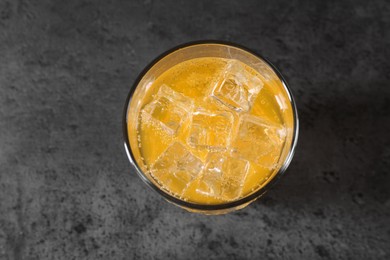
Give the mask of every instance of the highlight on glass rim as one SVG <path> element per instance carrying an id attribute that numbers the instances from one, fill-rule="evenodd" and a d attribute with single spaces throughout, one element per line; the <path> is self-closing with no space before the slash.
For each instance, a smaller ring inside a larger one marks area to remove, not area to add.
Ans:
<path id="1" fill-rule="evenodd" d="M 285 170 L 292 158 L 298 135 L 298 121 L 296 107 L 290 91 L 285 81 L 278 71 L 267 61 L 243 47 L 231 43 L 211 42 L 199 42 L 184 45 L 174 48 L 155 60 L 142 72 L 130 92 L 125 105 L 124 120 L 124 129 L 125 147 L 132 166 L 146 183 L 169 201 L 190 211 L 208 214 L 217 214 L 226 213 L 244 207 L 262 195 Z"/>

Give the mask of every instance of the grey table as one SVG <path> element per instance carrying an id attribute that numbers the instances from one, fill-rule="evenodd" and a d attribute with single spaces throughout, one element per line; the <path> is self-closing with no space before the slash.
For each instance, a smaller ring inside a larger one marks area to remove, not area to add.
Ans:
<path id="1" fill-rule="evenodd" d="M 390 259 L 390 83 L 390 5 L 388 1 L 170 1 L 60 1 L 0 0 L 0 259 L 279 259 Z M 126 96 L 136 76 L 150 60 L 162 52 L 180 43 L 201 39 L 214 39 L 234 41 L 266 56 L 281 69 L 294 91 L 300 115 L 301 131 L 296 155 L 284 178 L 263 199 L 236 213 L 216 217 L 191 214 L 164 201 L 145 186 L 130 167 L 123 148 L 121 126 L 121 115 Z"/>

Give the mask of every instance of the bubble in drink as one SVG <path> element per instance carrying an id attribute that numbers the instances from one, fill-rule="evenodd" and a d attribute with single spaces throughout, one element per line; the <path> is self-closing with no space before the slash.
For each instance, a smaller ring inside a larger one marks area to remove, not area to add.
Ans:
<path id="1" fill-rule="evenodd" d="M 231 135 L 231 131 L 233 124 L 234 120 L 234 116 L 230 112 L 226 111 L 210 111 L 203 109 L 197 109 L 192 116 L 192 123 L 190 129 L 188 140 L 189 145 L 195 148 L 205 148 L 211 151 L 224 150 L 230 143 Z"/>
<path id="2" fill-rule="evenodd" d="M 264 84 L 259 77 L 253 75 L 244 68 L 238 61 L 233 60 L 229 61 L 225 69 L 213 84 L 212 87 L 211 96 L 222 104 L 229 108 L 239 112 L 245 112 L 250 110 L 256 97 L 262 88 Z"/>
<path id="3" fill-rule="evenodd" d="M 176 134 L 181 125 L 187 120 L 192 112 L 194 105 L 193 100 L 173 90 L 166 85 L 162 85 L 159 90 L 155 97 L 155 100 L 148 104 L 143 108 L 142 113 L 143 120 L 159 126 L 165 130 L 168 134 L 172 135 Z"/>
<path id="4" fill-rule="evenodd" d="M 195 156 L 179 142 L 175 142 L 164 151 L 152 166 L 151 171 L 152 176 L 166 188 L 174 193 L 179 194 L 186 188 L 187 184 L 191 182 L 201 171 L 203 167 L 201 160 Z"/>

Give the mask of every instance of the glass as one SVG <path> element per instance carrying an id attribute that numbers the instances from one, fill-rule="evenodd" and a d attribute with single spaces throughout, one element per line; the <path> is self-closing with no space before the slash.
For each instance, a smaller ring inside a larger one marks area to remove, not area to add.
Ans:
<path id="1" fill-rule="evenodd" d="M 284 173 L 292 159 L 296 145 L 298 136 L 298 118 L 296 106 L 291 92 L 286 82 L 280 73 L 272 64 L 262 57 L 243 47 L 232 43 L 208 41 L 190 43 L 178 46 L 161 55 L 153 61 L 141 72 L 130 91 L 126 100 L 123 116 L 123 123 L 124 145 L 130 162 L 141 179 L 150 187 L 168 201 L 189 211 L 194 212 L 208 214 L 222 214 L 243 208 L 263 195 Z M 235 201 L 218 204 L 200 204 L 187 201 L 174 196 L 161 189 L 160 185 L 146 172 L 146 167 L 143 162 L 138 145 L 137 134 L 128 134 L 137 132 L 139 114 L 142 104 L 142 100 L 155 79 L 163 73 L 175 65 L 188 60 L 202 57 L 215 57 L 233 59 L 239 60 L 257 71 L 267 79 L 275 80 L 279 80 L 282 86 L 280 90 L 288 100 L 292 113 L 291 131 L 287 135 L 285 144 L 278 162 L 278 166 L 270 179 L 259 189 Z"/>

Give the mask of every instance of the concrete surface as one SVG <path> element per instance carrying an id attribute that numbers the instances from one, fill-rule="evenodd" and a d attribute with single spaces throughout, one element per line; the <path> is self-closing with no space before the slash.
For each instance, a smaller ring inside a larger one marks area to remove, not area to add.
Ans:
<path id="1" fill-rule="evenodd" d="M 388 1 L 176 1 L 61 1 L 0 0 L 0 259 L 390 259 L 390 44 L 390 5 Z M 285 75 L 294 92 L 299 108 L 301 131 L 297 153 L 285 176 L 263 199 L 236 213 L 217 217 L 190 214 L 164 201 L 145 186 L 130 167 L 122 145 L 121 114 L 126 96 L 135 77 L 152 58 L 171 47 L 187 41 L 201 39 L 218 39 L 235 41 L 263 54 L 276 64 Z"/>

